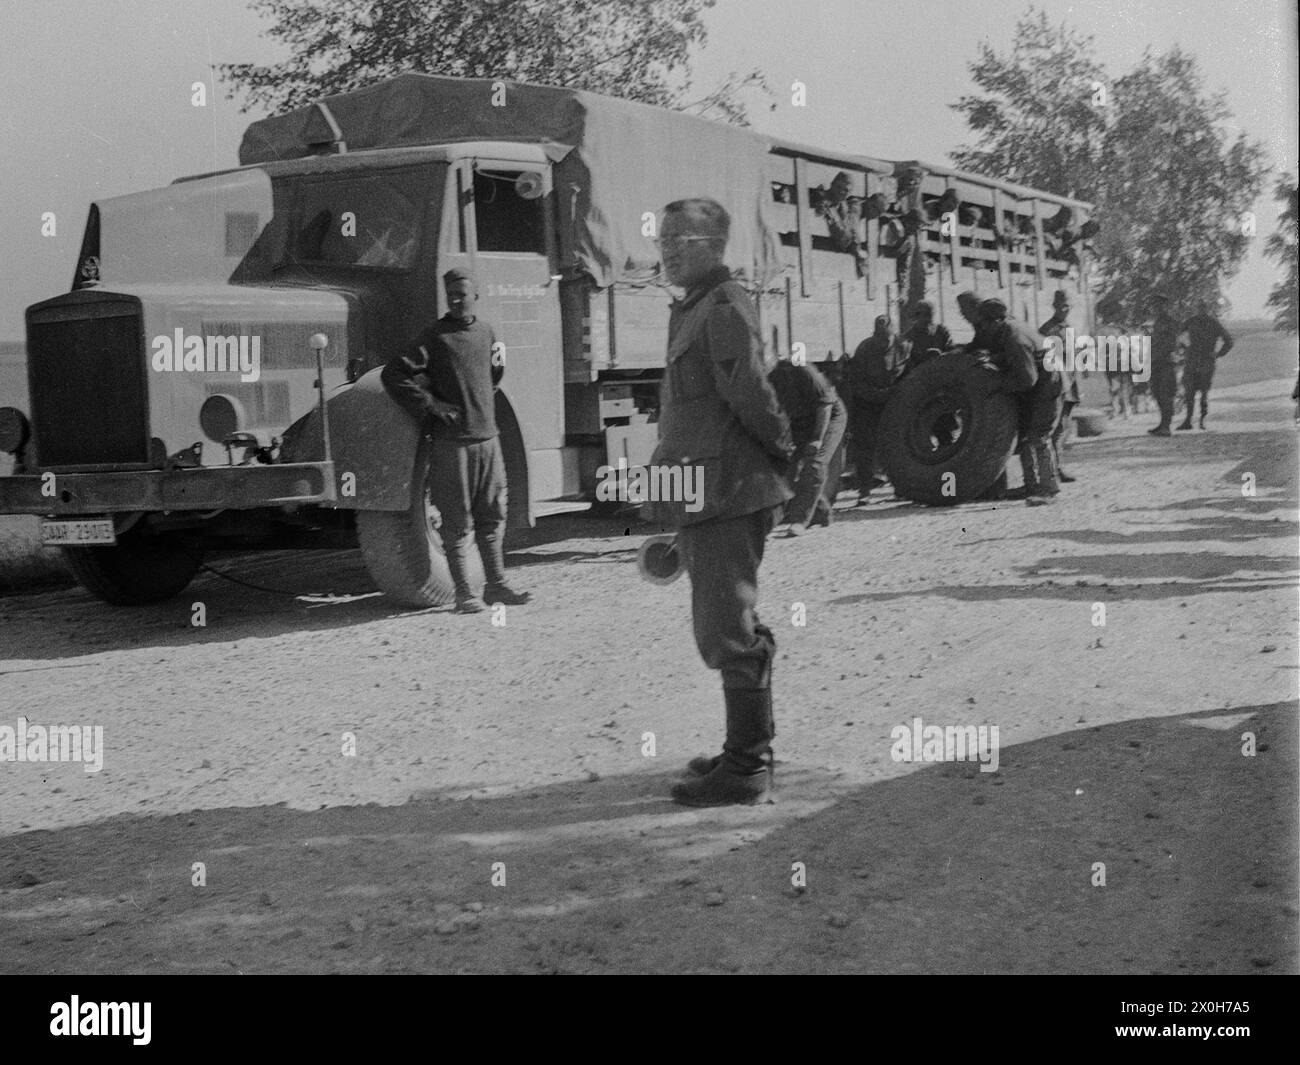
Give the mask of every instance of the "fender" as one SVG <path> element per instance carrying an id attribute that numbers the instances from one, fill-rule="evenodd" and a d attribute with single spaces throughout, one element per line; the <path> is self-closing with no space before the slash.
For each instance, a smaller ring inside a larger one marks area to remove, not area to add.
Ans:
<path id="1" fill-rule="evenodd" d="M 388 395 L 379 377 L 383 367 L 376 367 L 351 385 L 337 390 L 328 399 L 332 457 L 335 470 L 337 499 L 335 506 L 341 509 L 402 510 L 410 506 L 414 460 L 423 434 L 415 420 Z M 319 407 L 315 407 L 286 430 L 281 449 L 281 461 L 289 462 L 323 458 Z"/>
<path id="2" fill-rule="evenodd" d="M 389 396 L 381 381 L 382 367 L 375 367 L 352 384 L 337 390 L 328 400 L 332 458 L 335 466 L 337 498 L 334 506 L 340 509 L 400 511 L 410 507 L 414 491 L 413 474 L 423 435 L 417 422 Z M 510 490 L 510 526 L 531 526 L 532 522 L 527 462 L 517 418 L 507 398 L 500 392 L 496 394 L 495 407 Z M 284 433 L 281 456 L 285 462 L 322 458 L 319 408 L 314 408 Z"/>

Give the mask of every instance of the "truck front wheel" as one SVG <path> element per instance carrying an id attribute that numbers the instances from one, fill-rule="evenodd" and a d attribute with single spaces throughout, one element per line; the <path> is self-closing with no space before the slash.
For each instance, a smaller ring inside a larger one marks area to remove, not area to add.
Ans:
<path id="1" fill-rule="evenodd" d="M 202 564 L 202 554 L 198 549 L 181 542 L 175 535 L 151 535 L 138 525 L 119 535 L 117 545 L 110 546 L 64 547 L 62 551 L 71 571 L 81 585 L 96 596 L 113 605 L 142 605 L 171 598 L 188 586 Z"/>
<path id="2" fill-rule="evenodd" d="M 437 529 L 441 519 L 429 496 L 429 447 L 422 445 L 413 480 L 417 487 L 411 504 L 406 511 L 358 511 L 356 517 L 358 539 L 364 562 L 374 582 L 382 592 L 404 606 L 425 608 L 449 604 L 455 601 L 455 588 Z M 483 584 L 482 567 L 476 549 L 468 552 L 469 579 L 475 590 Z"/>

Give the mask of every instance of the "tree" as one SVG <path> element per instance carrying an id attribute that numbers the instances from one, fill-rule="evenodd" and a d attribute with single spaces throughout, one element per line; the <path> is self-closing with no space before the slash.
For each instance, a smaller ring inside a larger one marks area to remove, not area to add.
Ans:
<path id="1" fill-rule="evenodd" d="M 1010 55 L 1002 58 L 988 44 L 980 44 L 979 59 L 968 64 L 974 83 L 988 95 L 965 95 L 951 107 L 964 115 L 971 130 L 979 134 L 978 146 L 961 148 L 950 154 L 958 167 L 1083 200 L 1095 200 L 1097 175 L 1105 131 L 1104 109 L 1094 104 L 1097 86 L 1106 87 L 1106 74 L 1093 55 L 1093 37 L 1078 34 L 1064 26 L 1052 29 L 1044 12 L 1032 9 L 1018 22 Z"/>
<path id="2" fill-rule="evenodd" d="M 221 64 L 221 77 L 244 95 L 243 110 L 259 105 L 277 114 L 408 71 L 471 78 L 503 79 L 577 88 L 661 106 L 716 114 L 741 125 L 748 125 L 740 90 L 749 87 L 767 88 L 759 71 L 732 75 L 697 101 L 690 101 L 689 57 L 693 48 L 704 47 L 708 33 L 701 16 L 717 0 L 252 0 L 252 7 L 274 21 L 267 33 L 290 48 L 291 58 L 274 65 Z"/>
<path id="3" fill-rule="evenodd" d="M 1138 321 L 1150 310 L 1149 295 L 1162 289 L 1184 310 L 1199 300 L 1219 301 L 1224 282 L 1237 271 L 1248 247 L 1251 228 L 1244 220 L 1263 187 L 1266 169 L 1263 147 L 1240 133 L 1231 138 L 1224 128 L 1230 114 L 1223 93 L 1207 94 L 1195 58 L 1176 47 L 1160 56 L 1148 50 L 1132 71 L 1113 79 L 1093 56 L 1092 40 L 1063 27 L 1052 29 L 1044 12 L 1031 10 L 1018 26 L 1010 55 L 1002 58 L 985 45 L 971 68 L 973 80 L 989 95 L 964 97 L 953 107 L 964 113 L 979 142 L 952 155 L 959 167 L 1092 202 L 1102 229 L 1093 246 L 1100 299 L 1126 320 Z"/>
<path id="4" fill-rule="evenodd" d="M 1265 305 L 1274 310 L 1274 328 L 1278 331 L 1297 333 L 1297 300 L 1300 295 L 1300 279 L 1298 272 L 1298 204 L 1300 189 L 1295 178 L 1288 174 L 1282 176 L 1275 188 L 1274 197 L 1283 204 L 1276 231 L 1266 241 L 1264 252 L 1266 256 L 1276 260 L 1285 271 L 1285 278 L 1274 285 Z"/>

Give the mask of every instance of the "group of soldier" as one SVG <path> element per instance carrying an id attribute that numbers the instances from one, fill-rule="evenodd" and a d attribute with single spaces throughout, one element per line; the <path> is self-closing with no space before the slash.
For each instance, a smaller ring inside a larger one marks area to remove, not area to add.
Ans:
<path id="1" fill-rule="evenodd" d="M 1068 295 L 1060 289 L 1053 296 L 1053 313 L 1035 331 L 1013 318 L 1000 298 L 982 299 L 968 290 L 957 295 L 958 310 L 973 332 L 969 342 L 957 346 L 945 325 L 936 322 L 933 304 L 922 300 L 913 307 L 906 330 L 896 334 L 887 315 L 875 319 L 873 333 L 859 344 L 851 357 L 832 365 L 839 397 L 816 369 L 781 362 L 771 376 L 779 398 L 788 409 L 810 412 L 813 396 L 830 413 L 818 420 L 804 413 L 795 434 L 802 464 L 798 474 L 798 505 L 788 508 L 789 535 L 799 535 L 812 525 L 828 525 L 842 466 L 841 441 L 854 468 L 859 506 L 868 502 L 871 492 L 887 483 L 878 461 L 877 440 L 883 411 L 899 382 L 917 367 L 944 352 L 959 350 L 974 353 L 991 373 L 989 387 L 1011 393 L 1016 401 L 1024 486 L 1007 490 L 1005 472 L 988 498 L 1023 498 L 1031 507 L 1052 502 L 1061 485 L 1076 481 L 1062 466 L 1062 446 L 1070 437 L 1074 411 L 1081 401 L 1078 371 L 1045 366 L 1046 338 L 1055 337 L 1066 344 L 1071 307 Z M 1177 430 L 1192 430 L 1196 399 L 1200 399 L 1200 427 L 1204 429 L 1216 360 L 1231 351 L 1234 340 L 1202 300 L 1192 318 L 1180 323 L 1169 312 L 1169 297 L 1157 292 L 1151 335 L 1151 393 L 1160 409 L 1160 423 L 1148 432 L 1168 437 L 1176 403 L 1178 353 L 1184 350 L 1182 381 L 1187 411 Z M 1117 371 L 1107 377 L 1127 377 L 1132 371 Z"/>
<path id="2" fill-rule="evenodd" d="M 1213 380 L 1217 359 L 1226 355 L 1234 345 L 1233 338 L 1211 312 L 1207 301 L 1198 301 L 1196 314 L 1181 323 L 1171 314 L 1169 296 L 1158 292 L 1153 297 L 1155 316 L 1151 333 L 1151 371 L 1150 388 L 1160 413 L 1160 423 L 1149 431 L 1151 435 L 1169 437 L 1175 409 L 1180 336 L 1187 335 L 1183 365 L 1183 385 L 1185 401 L 1185 417 L 1176 429 L 1183 431 L 1192 430 L 1197 396 L 1200 400 L 1199 427 L 1204 430 L 1208 411 L 1208 396 Z"/>
<path id="3" fill-rule="evenodd" d="M 726 733 L 720 754 L 693 758 L 670 793 L 675 802 L 692 806 L 752 804 L 766 799 L 772 786 L 775 721 L 771 686 L 776 637 L 757 617 L 758 575 L 768 537 L 783 518 L 792 536 L 831 522 L 846 431 L 862 503 L 882 484 L 875 452 L 882 412 L 899 380 L 955 345 L 928 303 L 917 304 L 900 339 L 884 316 L 844 365 L 838 392 L 815 368 L 785 360 L 769 369 L 754 305 L 723 262 L 731 220 L 720 203 L 697 197 L 665 206 L 659 243 L 666 280 L 685 294 L 671 304 L 654 465 L 703 467 L 703 500 L 688 509 L 684 499 L 646 503 L 647 517 L 676 531 L 676 546 L 690 580 L 694 640 L 704 664 L 722 675 Z M 384 368 L 383 382 L 394 399 L 424 425 L 432 440 L 431 498 L 441 515 L 441 535 L 460 613 L 477 613 L 488 603 L 523 605 L 532 597 L 507 582 L 502 551 L 507 487 L 492 407 L 502 373 L 490 327 L 473 314 L 477 292 L 473 276 L 454 269 L 444 277 L 449 311 Z M 1050 502 L 1062 479 L 1055 451 L 1069 404 L 1078 402 L 1077 388 L 1044 363 L 1046 334 L 1065 328 L 1069 301 L 1059 292 L 1050 318 L 1037 333 L 1008 315 L 1006 303 L 967 292 L 957 297 L 961 313 L 974 332 L 963 349 L 977 355 L 988 391 L 1004 390 L 1016 398 L 1027 504 Z M 466 560 L 472 530 L 488 578 L 481 597 L 469 581 Z M 1173 323 L 1160 317 L 1152 353 L 1165 355 Z M 1190 423 L 1192 388 L 1208 389 L 1209 377 L 1197 372 L 1188 383 Z M 1156 396 L 1168 392 L 1163 376 Z"/>
<path id="4" fill-rule="evenodd" d="M 902 334 L 894 332 L 888 315 L 876 317 L 873 331 L 837 369 L 837 393 L 816 368 L 780 361 L 770 375 L 779 399 L 790 414 L 797 450 L 796 499 L 787 510 L 788 534 L 798 536 L 814 525 L 829 525 L 842 462 L 840 448 L 847 428 L 846 450 L 855 470 L 859 505 L 866 505 L 873 491 L 887 484 L 878 460 L 878 437 L 883 412 L 899 382 L 921 365 L 946 352 L 960 350 L 975 353 L 988 373 L 987 388 L 1014 394 L 1018 413 L 1024 488 L 1006 490 L 1004 474 L 995 488 L 995 498 L 1022 497 L 1029 506 L 1050 503 L 1060 486 L 1075 479 L 1060 468 L 1060 446 L 1080 394 L 1072 374 L 1044 366 L 1045 337 L 1063 334 L 1071 310 L 1067 296 L 1056 292 L 1053 315 L 1035 332 L 1008 315 L 1007 305 L 997 298 L 980 300 L 972 291 L 957 296 L 960 312 L 974 333 L 968 344 L 956 345 L 947 327 L 936 321 L 932 303 L 918 301 Z M 951 434 L 959 431 L 955 423 L 936 428 Z"/>

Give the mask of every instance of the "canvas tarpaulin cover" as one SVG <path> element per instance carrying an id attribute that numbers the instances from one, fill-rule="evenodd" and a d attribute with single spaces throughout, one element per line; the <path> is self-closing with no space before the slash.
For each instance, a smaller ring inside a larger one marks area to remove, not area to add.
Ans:
<path id="1" fill-rule="evenodd" d="M 781 271 L 778 239 L 765 214 L 771 190 L 764 170 L 769 141 L 752 131 L 646 105 L 574 90 L 483 79 L 460 79 L 412 73 L 395 77 L 364 89 L 324 98 L 324 108 L 313 105 L 253 123 L 244 134 L 239 160 L 246 165 L 313 155 L 336 140 L 331 119 L 348 151 L 481 140 L 539 143 L 554 162 L 554 182 L 560 217 L 560 249 L 563 261 L 587 272 L 601 288 L 620 280 L 643 280 L 659 256 L 645 230 L 647 213 L 654 213 L 656 228 L 662 207 L 673 200 L 699 196 L 719 200 L 733 217 L 726 263 L 753 282 L 767 283 Z M 494 97 L 504 85 L 504 106 L 493 106 Z"/>

